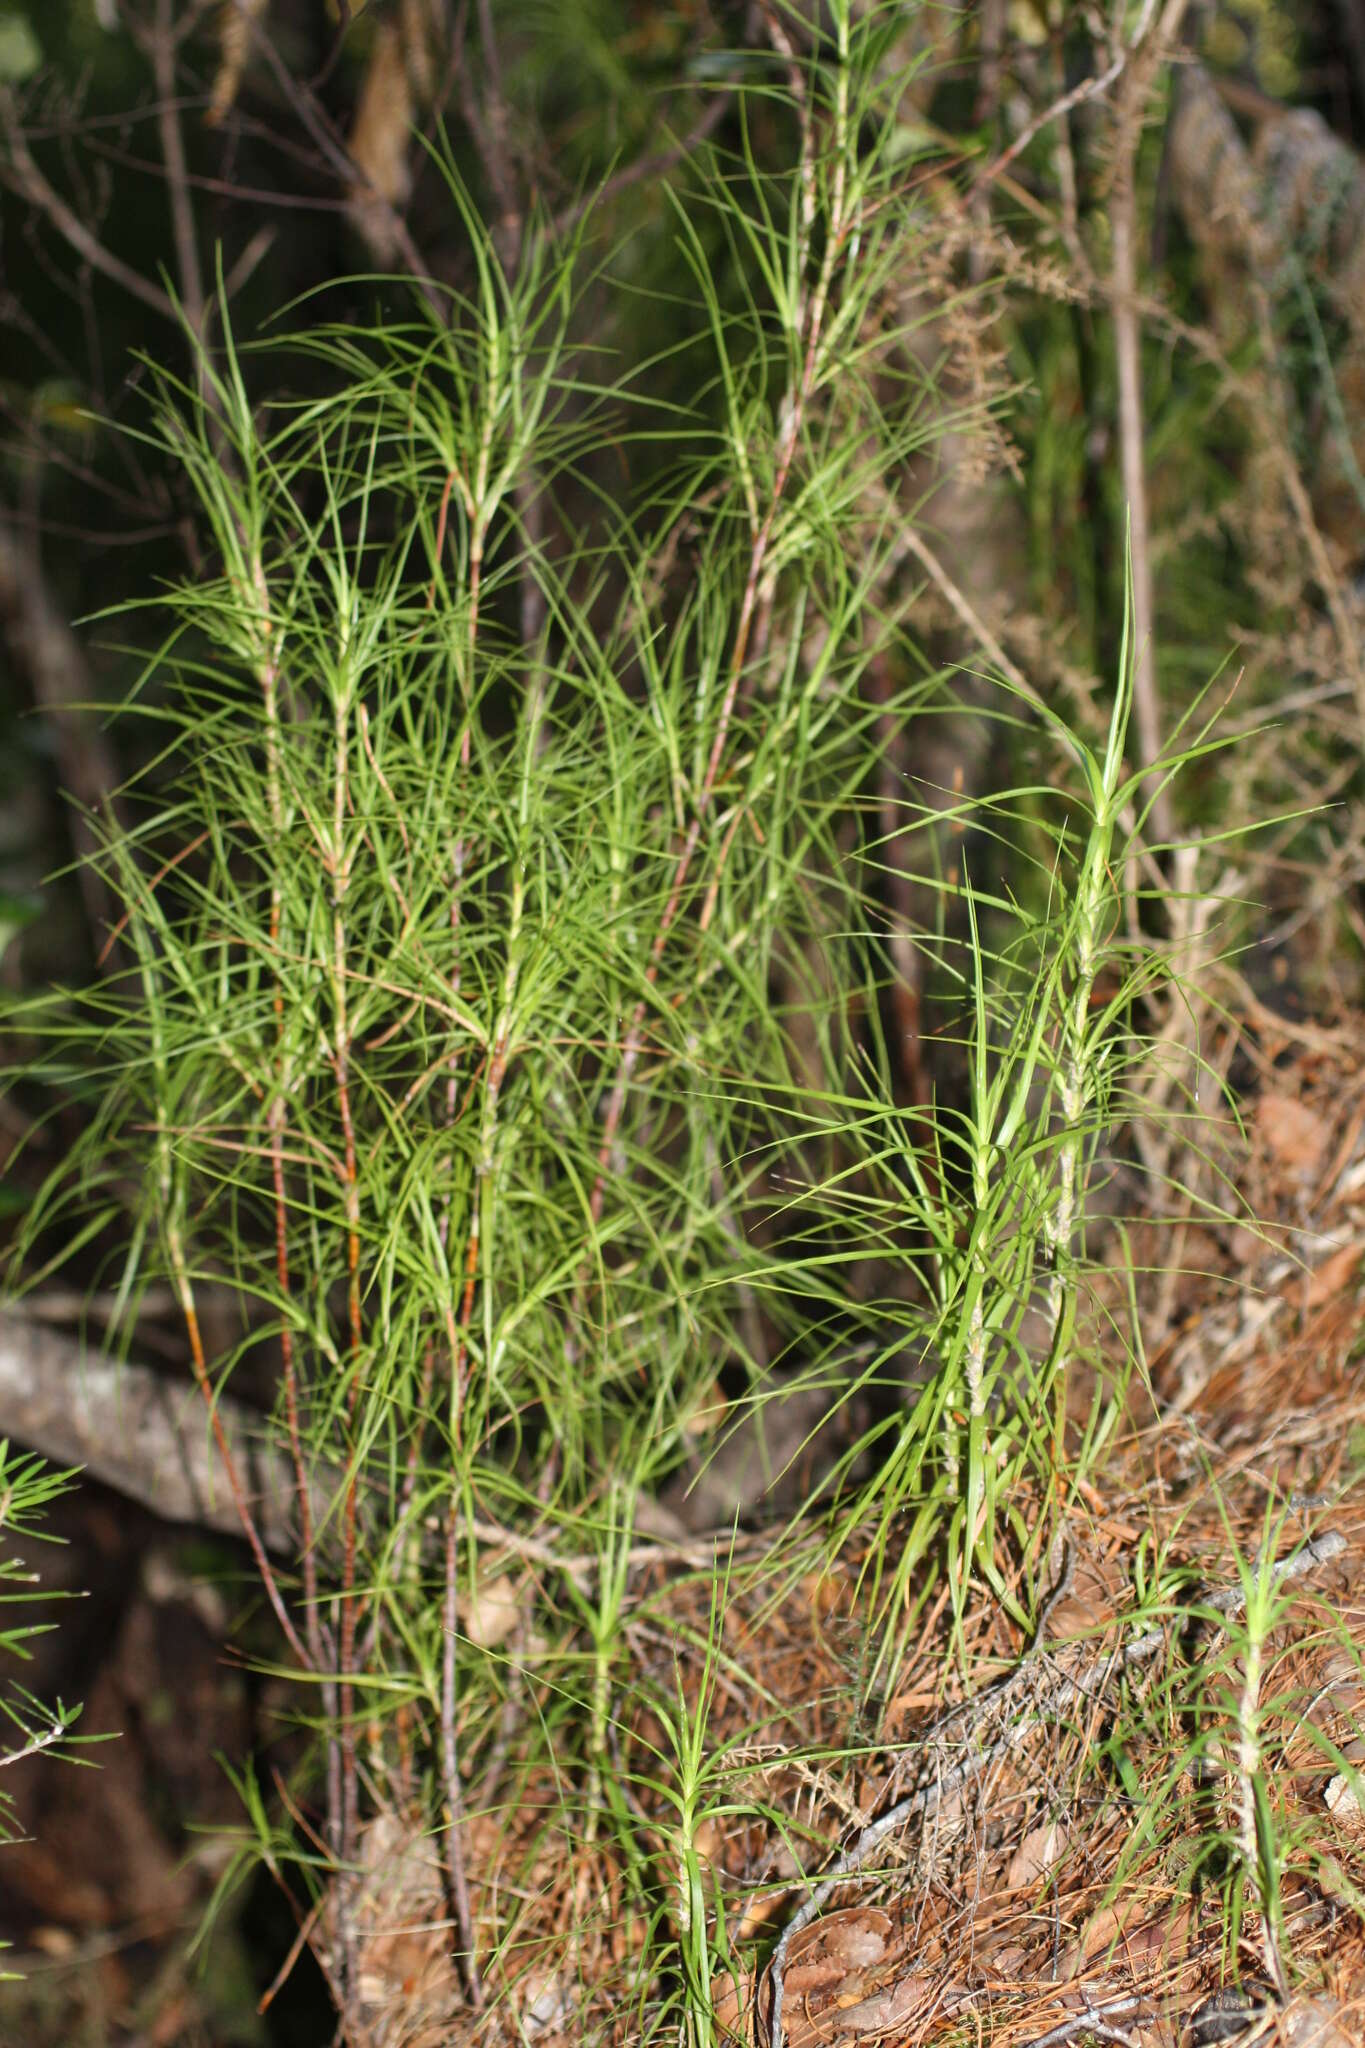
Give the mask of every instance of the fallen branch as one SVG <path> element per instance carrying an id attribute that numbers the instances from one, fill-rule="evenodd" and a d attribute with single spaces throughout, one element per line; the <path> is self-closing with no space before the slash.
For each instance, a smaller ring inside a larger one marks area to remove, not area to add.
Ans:
<path id="1" fill-rule="evenodd" d="M 241 1524 L 208 1430 L 201 1396 L 190 1381 L 178 1382 L 146 1366 L 122 1361 L 12 1311 L 0 1312 L 0 1435 L 18 1440 L 60 1467 L 78 1466 L 167 1520 L 240 1536 Z M 277 1553 L 294 1551 L 293 1476 L 288 1460 L 266 1439 L 266 1419 L 243 1402 L 219 1395 L 215 1408 L 249 1492 L 262 1542 Z"/>
<path id="2" fill-rule="evenodd" d="M 1028 2048 L 1059 2048 L 1082 2034 L 1096 2040 L 1123 2044 L 1123 2048 L 1128 2048 L 1134 2037 L 1119 2030 L 1111 2023 L 1122 2018 L 1136 2019 L 1143 2013 L 1144 2001 L 1136 1995 L 1123 1996 L 1103 2005 L 1096 2005 L 1087 1994 L 1083 2007 L 1078 2012 L 1028 2044 Z"/>
<path id="3" fill-rule="evenodd" d="M 134 1361 L 124 1361 L 49 1327 L 43 1318 L 52 1306 L 67 1316 L 80 1305 L 65 1294 L 50 1304 L 45 1296 L 0 1312 L 0 1438 L 14 1439 L 60 1467 L 82 1467 L 95 1478 L 168 1521 L 241 1536 L 241 1521 L 222 1475 L 195 1386 Z M 250 1486 L 249 1500 L 264 1544 L 277 1555 L 295 1556 L 298 1547 L 297 1484 L 290 1454 L 271 1438 L 269 1421 L 258 1409 L 221 1390 L 214 1403 L 233 1455 Z M 771 1541 L 762 1531 L 737 1535 L 728 1523 L 710 1535 L 688 1536 L 660 1503 L 641 1495 L 635 1521 L 643 1535 L 625 1552 L 627 1566 L 641 1567 L 663 1560 L 691 1570 L 713 1566 L 718 1543 L 737 1556 Z M 596 1551 L 560 1551 L 549 1538 L 476 1516 L 464 1526 L 491 1553 L 546 1568 L 584 1585 L 592 1584 L 603 1562 Z M 346 1477 L 338 1468 L 318 1463 L 309 1474 L 312 1514 L 319 1521 Z"/>

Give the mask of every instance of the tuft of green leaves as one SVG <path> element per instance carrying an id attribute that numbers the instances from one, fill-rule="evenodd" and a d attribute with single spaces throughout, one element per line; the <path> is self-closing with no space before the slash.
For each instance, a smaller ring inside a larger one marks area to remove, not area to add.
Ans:
<path id="1" fill-rule="evenodd" d="M 72 1488 L 75 1471 L 56 1472 L 41 1459 L 0 1440 L 0 1606 L 11 1608 L 42 1599 L 38 1577 L 10 1546 L 57 1540 L 42 1525 L 51 1503 Z M 82 1712 L 81 1704 L 67 1705 L 59 1698 L 51 1705 L 35 1696 L 28 1688 L 12 1682 L 0 1697 L 0 1771 L 43 1752 L 73 1762 L 71 1731 Z M 0 1628 L 0 1652 L 21 1660 L 29 1659 L 28 1642 L 54 1625 L 17 1622 Z M 0 1845 L 24 1839 L 12 1797 L 0 1786 Z M 12 1979 L 14 1973 L 0 1971 L 0 1982 Z"/>
<path id="2" fill-rule="evenodd" d="M 562 1801 L 552 1827 L 616 1835 L 631 1892 L 654 1933 L 640 1982 L 678 1982 L 686 2038 L 712 2038 L 711 1980 L 728 1953 L 705 1896 L 699 1840 L 730 1791 L 709 1727 L 714 1688 L 653 1698 L 658 1792 L 670 1816 L 648 1847 L 614 1745 L 630 1535 L 641 1503 L 686 1462 L 721 1377 L 751 1411 L 811 1379 L 837 1409 L 867 1392 L 874 1413 L 828 1478 L 820 1537 L 830 1551 L 863 1534 L 883 1619 L 904 1616 L 943 1570 L 959 1616 L 977 1583 L 1023 1615 L 1078 1444 L 1069 1418 L 1092 1174 L 1146 1053 L 1140 1006 L 1161 968 L 1125 895 L 1146 801 L 1124 758 L 1132 682 L 1126 639 L 1105 744 L 1093 750 L 1032 695 L 998 712 L 1049 754 L 1037 781 L 944 808 L 906 787 L 902 828 L 925 846 L 923 953 L 943 1006 L 943 1094 L 926 1107 L 900 1101 L 877 1011 L 889 979 L 873 901 L 882 830 L 872 784 L 879 755 L 946 694 L 906 632 L 912 604 L 889 486 L 942 426 L 889 286 L 926 237 L 879 18 L 835 7 L 830 45 L 739 91 L 738 143 L 711 150 L 676 196 L 679 339 L 650 361 L 602 367 L 585 326 L 586 243 L 532 222 L 510 267 L 440 157 L 470 237 L 468 289 L 415 294 L 410 313 L 361 328 L 308 324 L 261 354 L 278 395 L 259 403 L 233 338 L 187 382 L 154 365 L 156 441 L 195 489 L 206 568 L 156 600 L 171 622 L 131 712 L 157 744 L 99 858 L 122 915 L 102 982 L 22 1014 L 49 1085 L 80 1075 L 90 1119 L 24 1219 L 18 1275 L 77 1251 L 111 1261 L 125 1319 L 153 1279 L 172 1284 L 206 1407 L 244 1362 L 271 1362 L 276 1436 L 296 1475 L 296 1552 L 281 1564 L 242 1516 L 315 1728 L 320 1838 L 284 1832 L 247 1770 L 248 1854 L 335 1901 L 329 1967 L 343 2012 L 361 1975 L 350 1888 L 382 1766 L 420 1788 L 426 1825 L 442 1839 L 470 1996 L 507 1948 L 483 1940 L 466 1901 L 463 1789 L 524 1697 L 528 1746 Z M 510 1648 L 489 1627 L 490 1562 L 564 1555 L 561 1599 L 525 1581 Z M 780 171 L 761 164 L 748 124 L 760 92 L 793 140 Z M 210 1286 L 231 1295 L 236 1324 L 213 1350 L 200 1304 Z M 1116 1404 L 1101 1384 L 1078 1454 L 1098 1456 Z M 594 458 L 617 449 L 626 482 L 610 503 Z M 1206 745 L 1199 734 L 1158 768 L 1172 774 Z M 631 289 L 608 257 L 593 292 Z M 705 1669 L 718 1668 L 721 1586 Z"/>

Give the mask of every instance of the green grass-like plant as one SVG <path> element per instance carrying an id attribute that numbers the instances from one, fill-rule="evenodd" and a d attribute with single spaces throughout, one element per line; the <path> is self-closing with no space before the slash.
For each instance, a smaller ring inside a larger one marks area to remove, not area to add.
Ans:
<path id="1" fill-rule="evenodd" d="M 1044 764 L 1015 790 L 943 806 L 906 787 L 903 826 L 925 845 L 923 958 L 938 1008 L 942 1096 L 906 1108 L 876 1016 L 887 973 L 872 906 L 879 849 L 868 780 L 879 749 L 948 690 L 907 638 L 913 600 L 887 490 L 945 423 L 888 288 L 927 234 L 877 14 L 837 6 L 830 46 L 740 90 L 742 146 L 711 154 L 673 201 L 688 286 L 668 367 L 694 366 L 695 405 L 650 402 L 651 363 L 613 362 L 581 330 L 586 248 L 533 221 L 512 271 L 449 172 L 470 236 L 468 289 L 425 288 L 363 329 L 314 323 L 247 353 L 231 339 L 185 383 L 156 365 L 155 444 L 177 457 L 200 508 L 204 571 L 155 599 L 171 621 L 133 710 L 151 757 L 99 859 L 122 912 L 98 986 L 24 1011 L 32 1081 L 78 1095 L 84 1132 L 29 1207 L 16 1270 L 30 1281 L 63 1257 L 114 1264 L 125 1324 L 153 1279 L 172 1285 L 207 1417 L 244 1360 L 273 1372 L 273 1435 L 294 1476 L 295 1550 L 282 1560 L 255 1524 L 243 1474 L 224 1466 L 317 1746 L 296 1790 L 322 1812 L 318 1841 L 286 1829 L 247 1771 L 248 1845 L 329 1909 L 318 1942 L 343 2016 L 361 1995 L 355 1873 L 388 1770 L 415 1787 L 444 1859 L 466 1996 L 475 2005 L 505 1988 L 507 1953 L 481 1929 L 465 1847 L 467 1788 L 513 1713 L 589 1843 L 610 1833 L 653 1933 L 638 1981 L 691 2042 L 712 2039 L 711 1980 L 731 1959 L 703 1886 L 697 1831 L 730 1801 L 709 1688 L 654 1699 L 656 1788 L 670 1817 L 644 1845 L 636 1788 L 616 1763 L 630 1546 L 640 1504 L 686 1462 L 721 1375 L 744 1413 L 808 1380 L 875 1406 L 794 1534 L 867 1545 L 884 1661 L 937 1573 L 960 1616 L 976 1585 L 1026 1618 L 1076 1463 L 1099 1455 L 1116 1406 L 1104 1391 L 1079 1429 L 1069 1414 L 1093 1164 L 1129 1111 L 1146 995 L 1162 967 L 1126 894 L 1148 801 L 1125 759 L 1132 667 L 1126 639 L 1105 745 L 1094 751 L 1042 702 L 1003 693 L 997 713 Z M 502 1565 L 529 1558 L 548 1575 L 509 1644 L 491 1637 L 488 1587 Z M 761 110 L 792 138 L 785 169 L 761 168 L 747 125 Z M 612 504 L 596 457 L 614 442 L 639 490 Z M 232 1299 L 232 1334 L 210 1344 L 206 1290 Z M 594 297 L 630 289 L 609 257 L 592 276 Z M 899 677 L 889 696 L 866 687 L 874 660 Z M 1162 777 L 1209 744 L 1186 736 Z"/>

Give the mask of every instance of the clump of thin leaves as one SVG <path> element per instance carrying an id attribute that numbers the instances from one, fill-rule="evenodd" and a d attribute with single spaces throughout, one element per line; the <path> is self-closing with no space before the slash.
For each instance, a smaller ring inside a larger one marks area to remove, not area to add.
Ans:
<path id="1" fill-rule="evenodd" d="M 0 1440 L 0 1608 L 19 1608 L 45 1597 L 27 1558 L 12 1547 L 54 1540 L 42 1525 L 51 1503 L 70 1489 L 74 1473 L 55 1471 L 41 1459 Z M 12 1681 L 0 1695 L 0 1771 L 43 1753 L 65 1761 L 75 1761 L 72 1746 L 82 1740 L 70 1734 L 80 1717 L 81 1705 L 40 1699 L 28 1688 Z M 0 1653 L 25 1662 L 31 1657 L 30 1642 L 54 1624 L 14 1621 L 0 1627 Z M 22 1819 L 10 1793 L 0 1785 L 0 1846 L 25 1840 Z M 10 1980 L 15 1973 L 0 1971 L 0 1981 Z"/>
<path id="2" fill-rule="evenodd" d="M 1270 1987 L 1269 1996 L 1288 2002 L 1294 1980 L 1293 1936 L 1312 1920 L 1311 1902 L 1330 1893 L 1347 1913 L 1360 1914 L 1359 1888 L 1337 1859 L 1357 1829 L 1359 1778 L 1352 1756 L 1361 1695 L 1359 1651 L 1332 1600 L 1312 1594 L 1310 1572 L 1340 1555 L 1346 1546 L 1340 1530 L 1305 1531 L 1303 1509 L 1269 1493 L 1257 1516 L 1234 1518 L 1217 1474 L 1208 1473 L 1213 1527 L 1221 1531 L 1232 1568 L 1218 1551 L 1221 1585 L 1215 1591 L 1180 1552 L 1189 1535 L 1182 1513 L 1160 1540 L 1145 1535 L 1134 1560 L 1135 1603 L 1127 1619 L 1145 1647 L 1165 1641 L 1167 1655 L 1157 1673 L 1125 1672 L 1109 1725 L 1089 1761 L 1132 1816 L 1103 1895 L 1106 1909 L 1144 1887 L 1155 1898 L 1166 1892 L 1173 1950 L 1182 1917 L 1201 1912 L 1205 1940 L 1218 1951 L 1221 1974 Z"/>
<path id="3" fill-rule="evenodd" d="M 1092 1158 L 1120 1116 L 1150 955 L 1118 918 L 1140 799 L 1123 759 L 1131 686 L 1126 654 L 1102 755 L 1043 717 L 1073 788 L 1021 790 L 977 808 L 962 870 L 933 884 L 947 914 L 924 945 L 965 1011 L 962 1102 L 898 1108 L 874 1025 L 880 954 L 868 935 L 866 785 L 876 748 L 941 689 L 904 640 L 908 590 L 885 487 L 935 429 L 917 359 L 887 319 L 885 285 L 926 233 L 871 22 L 838 8 L 830 59 L 751 87 L 790 129 L 793 160 L 780 175 L 714 155 L 674 204 L 689 289 L 678 352 L 697 367 L 694 411 L 650 410 L 646 364 L 604 374 L 575 327 L 583 252 L 533 225 L 512 274 L 455 184 L 472 242 L 468 294 L 430 290 L 364 330 L 315 326 L 272 346 L 282 385 L 306 372 L 313 395 L 258 407 L 232 344 L 187 386 L 162 373 L 156 433 L 195 486 L 211 567 L 160 599 L 174 623 L 147 676 L 142 714 L 162 745 L 100 863 L 123 911 L 104 982 L 46 1019 L 45 1076 L 100 1076 L 85 1135 L 28 1217 L 28 1257 L 78 1208 L 83 1246 L 119 1225 L 118 1284 L 129 1311 L 152 1278 L 172 1283 L 207 1410 L 243 1361 L 272 1361 L 275 1434 L 295 1473 L 295 1555 L 271 1557 L 254 1524 L 245 1473 L 225 1472 L 316 1727 L 324 1855 L 297 1847 L 300 1882 L 330 1896 L 318 1943 L 343 2015 L 359 1995 L 355 1876 L 367 1818 L 392 1771 L 440 1836 L 466 1999 L 488 1996 L 463 1857 L 465 1784 L 492 1754 L 537 1624 L 493 1597 L 489 1555 L 602 1552 L 533 1653 L 556 1775 L 617 1838 L 635 1823 L 611 1753 L 629 1510 L 687 1458 L 721 1370 L 759 1402 L 808 1364 L 829 1375 L 828 1321 L 842 1269 L 881 1256 L 897 1279 L 850 1310 L 881 1410 L 836 1477 L 833 1541 L 874 1516 L 893 1592 L 946 1553 L 959 1606 L 974 1572 L 1002 1594 L 1001 1544 L 1040 1558 L 1012 1496 L 1069 1456 L 1064 1421 Z M 696 2037 L 705 2036 L 709 1965 L 695 1838 L 711 1787 L 702 1704 L 655 1708 L 678 1755 L 672 1871 L 646 1878 L 639 1843 L 625 1861 L 671 1939 Z M 650 490 L 624 512 L 603 510 L 583 458 L 610 440 L 650 454 Z M 1014 833 L 1041 879 L 1025 905 L 990 875 L 992 850 Z M 212 1348 L 201 1302 L 210 1287 L 236 1302 L 236 1333 Z M 883 656 L 914 680 L 874 697 L 866 673 Z M 289 1860 L 261 1806 L 262 1853 Z"/>
<path id="4" fill-rule="evenodd" d="M 938 856 L 922 883 L 945 906 L 937 929 L 922 936 L 926 984 L 939 992 L 938 1045 L 957 1049 L 957 1094 L 923 1104 L 898 1102 L 890 1063 L 873 1048 L 844 1087 L 792 1110 L 840 1155 L 833 1174 L 797 1185 L 787 1201 L 805 1254 L 774 1273 L 773 1284 L 842 1308 L 840 1340 L 859 1362 L 845 1389 L 880 1387 L 882 1412 L 844 1456 L 849 1485 L 830 1523 L 833 1543 L 875 1526 L 871 1568 L 890 1612 L 919 1606 L 941 1564 L 959 1617 L 973 1579 L 1013 1610 L 1012 1563 L 1022 1561 L 1035 1591 L 1042 1590 L 1054 1519 L 1036 1506 L 1062 1495 L 1101 1454 L 1122 1412 L 1124 1382 L 1141 1337 L 1118 1330 L 1105 1368 L 1077 1338 L 1088 1273 L 1087 1231 L 1098 1181 L 1114 1171 L 1116 1137 L 1141 1110 L 1152 1045 L 1141 1027 L 1145 1000 L 1172 987 L 1160 950 L 1145 936 L 1129 878 L 1137 870 L 1152 779 L 1124 761 L 1134 675 L 1128 618 L 1104 747 L 1096 751 L 1041 704 L 1031 706 L 1076 773 L 1071 788 L 1026 787 L 933 809 L 906 793 L 904 829 Z M 1179 740 L 1156 774 L 1168 778 L 1216 744 L 1206 728 Z M 849 1311 L 844 1276 L 872 1261 L 879 1282 Z M 1091 1398 L 1080 1415 L 1069 1408 L 1082 1364 Z"/>

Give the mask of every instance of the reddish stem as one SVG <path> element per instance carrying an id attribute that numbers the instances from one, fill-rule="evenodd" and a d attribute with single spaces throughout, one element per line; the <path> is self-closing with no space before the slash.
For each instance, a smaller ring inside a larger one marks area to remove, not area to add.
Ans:
<path id="1" fill-rule="evenodd" d="M 176 1265 L 182 1312 L 187 1331 L 195 1379 L 209 1410 L 211 1425 L 224 1472 L 262 1584 L 290 1649 L 304 1669 L 311 1669 L 311 1660 L 291 1618 L 246 1499 L 246 1494 L 219 1413 L 209 1372 L 197 1313 L 184 1274 L 183 1258 L 177 1246 L 173 1246 L 173 1261 Z"/>

